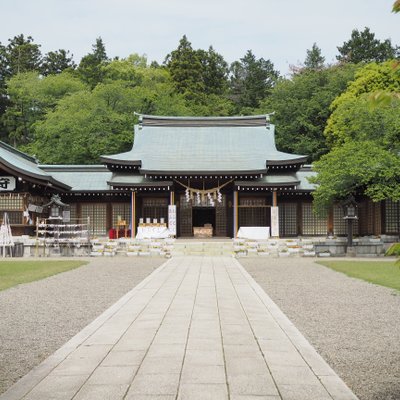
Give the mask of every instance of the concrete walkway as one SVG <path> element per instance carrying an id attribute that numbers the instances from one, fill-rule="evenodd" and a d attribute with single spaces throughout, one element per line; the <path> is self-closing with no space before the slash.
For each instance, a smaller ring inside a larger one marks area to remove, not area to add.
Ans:
<path id="1" fill-rule="evenodd" d="M 330 399 L 357 399 L 295 327 L 235 259 L 227 257 L 177 257 L 169 260 L 66 344 L 2 395 L 1 400 L 27 399 L 34 400 L 54 399 L 95 400 L 109 399 L 144 400 L 215 400 Z"/>

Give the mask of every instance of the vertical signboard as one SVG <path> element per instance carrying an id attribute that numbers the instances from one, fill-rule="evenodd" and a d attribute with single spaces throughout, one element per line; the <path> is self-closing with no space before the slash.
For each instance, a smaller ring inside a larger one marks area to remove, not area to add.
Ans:
<path id="1" fill-rule="evenodd" d="M 168 208 L 168 228 L 170 232 L 171 235 L 176 236 L 177 231 L 176 230 L 176 205 L 169 205 Z"/>
<path id="2" fill-rule="evenodd" d="M 274 237 L 279 237 L 279 210 L 277 206 L 272 206 L 271 209 L 271 236 Z"/>

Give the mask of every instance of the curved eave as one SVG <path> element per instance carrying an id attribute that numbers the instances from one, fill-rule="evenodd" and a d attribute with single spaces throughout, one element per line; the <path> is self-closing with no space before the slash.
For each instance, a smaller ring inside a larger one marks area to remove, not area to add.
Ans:
<path id="1" fill-rule="evenodd" d="M 283 166 L 281 165 L 287 166 L 291 165 L 296 166 L 306 163 L 308 157 L 306 156 L 303 157 L 289 160 L 266 160 L 267 166 Z"/>
<path id="2" fill-rule="evenodd" d="M 235 181 L 234 184 L 235 186 L 250 187 L 281 187 L 279 188 L 288 187 L 296 187 L 300 185 L 300 181 L 286 182 L 275 182 L 271 183 L 252 181 Z"/>
<path id="3" fill-rule="evenodd" d="M 114 182 L 108 181 L 106 183 L 112 187 L 133 187 L 131 188 L 140 187 L 162 187 L 173 186 L 173 182 L 171 181 L 154 182 L 138 183 L 115 182 Z"/>
<path id="4" fill-rule="evenodd" d="M 97 194 L 101 195 L 102 194 L 106 195 L 110 194 L 111 195 L 116 193 L 111 189 L 106 189 L 108 190 L 72 190 L 65 193 L 62 195 L 68 195 L 93 194 Z"/>
<path id="5" fill-rule="evenodd" d="M 31 181 L 38 184 L 50 186 L 56 189 L 63 191 L 67 191 L 71 189 L 71 187 L 55 179 L 49 175 L 45 176 L 40 174 L 36 174 L 17 167 L 8 163 L 3 158 L 0 163 L 0 164 L 4 170 L 12 174 L 17 174 L 22 178 L 26 180 Z"/>
<path id="6" fill-rule="evenodd" d="M 141 166 L 141 160 L 132 160 L 120 159 L 116 159 L 109 157 L 101 156 L 100 159 L 104 164 L 119 165 L 124 165 Z"/>

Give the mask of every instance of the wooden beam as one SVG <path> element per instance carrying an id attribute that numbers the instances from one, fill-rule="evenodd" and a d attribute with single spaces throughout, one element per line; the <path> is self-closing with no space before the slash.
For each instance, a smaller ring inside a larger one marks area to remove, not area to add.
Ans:
<path id="1" fill-rule="evenodd" d="M 132 191 L 131 194 L 131 237 L 132 239 L 135 238 L 136 232 L 136 192 Z"/>
<path id="2" fill-rule="evenodd" d="M 273 205 L 272 203 L 273 207 L 276 207 L 278 203 L 277 202 L 277 191 L 273 191 Z"/>
<path id="3" fill-rule="evenodd" d="M 237 236 L 238 228 L 238 191 L 235 190 L 233 194 L 233 216 L 234 234 L 234 238 L 238 237 Z"/>

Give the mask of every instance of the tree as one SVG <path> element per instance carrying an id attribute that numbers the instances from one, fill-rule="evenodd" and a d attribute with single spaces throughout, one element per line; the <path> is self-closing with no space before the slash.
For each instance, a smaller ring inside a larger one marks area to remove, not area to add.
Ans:
<path id="1" fill-rule="evenodd" d="M 302 73 L 293 75 L 290 79 L 280 79 L 272 90 L 270 95 L 262 102 L 258 111 L 262 113 L 274 111 L 273 121 L 276 125 L 276 140 L 278 148 L 283 151 L 299 154 L 309 155 L 311 161 L 319 159 L 321 155 L 327 152 L 328 148 L 324 134 L 324 129 L 331 112 L 329 108 L 332 101 L 346 89 L 347 85 L 354 77 L 356 66 L 350 64 L 334 66 L 320 70 L 312 70 L 304 69 Z"/>
<path id="2" fill-rule="evenodd" d="M 217 53 L 211 45 L 207 51 L 201 50 L 197 50 L 197 54 L 199 58 L 200 62 L 202 66 L 202 79 L 204 86 L 204 92 L 207 94 L 223 95 L 226 93 L 228 85 L 228 74 L 229 70 L 227 62 L 224 60 L 223 56 Z"/>
<path id="3" fill-rule="evenodd" d="M 396 0 L 394 4 L 393 3 L 393 7 L 392 11 L 395 13 L 399 13 L 400 11 L 400 0 Z"/>
<path id="4" fill-rule="evenodd" d="M 44 163 L 58 163 L 87 164 L 98 163 L 100 154 L 110 154 L 129 150 L 132 144 L 133 136 L 132 127 L 135 121 L 134 112 L 167 115 L 191 115 L 191 110 L 187 107 L 187 103 L 182 94 L 176 93 L 169 72 L 164 68 L 148 68 L 136 67 L 126 60 L 115 60 L 109 64 L 103 67 L 104 82 L 97 84 L 93 90 L 84 87 L 73 93 L 64 96 L 57 100 L 56 107 L 48 108 L 43 116 L 33 124 L 34 140 L 21 148 L 29 153 L 34 154 Z M 64 74 L 48 76 L 43 81 L 58 78 Z"/>
<path id="5" fill-rule="evenodd" d="M 36 123 L 35 128 L 35 141 L 22 148 L 31 154 L 35 154 L 42 163 L 85 164 L 99 163 L 99 155 L 104 154 L 117 153 L 128 149 L 132 142 L 132 127 L 134 120 L 133 112 L 129 109 L 129 91 L 119 84 L 109 85 L 99 84 L 92 92 L 86 91 L 80 91 L 65 97 L 58 102 L 57 108 L 47 113 L 46 118 Z"/>
<path id="6" fill-rule="evenodd" d="M 263 58 L 257 59 L 250 49 L 245 56 L 239 60 L 231 64 L 230 73 L 231 71 L 230 84 L 230 97 L 236 105 L 239 112 L 245 108 L 256 108 L 260 106 L 260 101 L 270 94 L 271 90 L 279 77 L 279 73 L 274 70 L 273 63 L 269 60 L 264 60 Z"/>
<path id="7" fill-rule="evenodd" d="M 322 56 L 321 49 L 316 45 L 318 44 L 314 43 L 311 49 L 306 51 L 306 58 L 304 62 L 304 66 L 308 69 L 312 69 L 316 70 L 321 69 L 324 67 L 325 57 Z"/>
<path id="8" fill-rule="evenodd" d="M 43 118 L 46 113 L 55 108 L 59 100 L 75 92 L 85 89 L 84 84 L 78 79 L 66 72 L 56 75 L 51 75 L 45 78 L 40 76 L 37 72 L 27 72 L 14 75 L 7 83 L 8 89 L 7 93 L 9 102 L 7 109 L 4 114 L 3 121 L 7 134 L 7 141 L 12 142 L 14 146 L 18 146 L 22 144 L 26 144 L 34 140 L 34 131 L 33 127 L 34 123 Z"/>
<path id="9" fill-rule="evenodd" d="M 81 60 L 77 70 L 79 75 L 83 81 L 93 88 L 102 81 L 103 77 L 102 71 L 102 67 L 107 64 L 109 60 L 106 53 L 105 46 L 101 37 L 96 39 L 96 43 L 92 47 L 92 52 L 83 57 Z"/>
<path id="10" fill-rule="evenodd" d="M 397 153 L 383 148 L 375 141 L 350 141 L 341 146 L 337 147 L 313 164 L 317 175 L 309 180 L 318 185 L 313 194 L 313 207 L 319 213 L 324 213 L 336 201 L 347 199 L 351 195 L 363 194 L 375 201 L 389 199 L 396 201 L 400 201 L 400 159 Z"/>
<path id="11" fill-rule="evenodd" d="M 204 82 L 202 78 L 202 73 L 203 67 L 197 52 L 192 47 L 185 34 L 180 41 L 177 49 L 173 51 L 166 57 L 165 64 L 170 73 L 176 89 L 180 93 L 184 94 L 186 98 L 193 99 L 196 95 L 205 91 Z"/>
<path id="12" fill-rule="evenodd" d="M 392 46 L 390 39 L 387 39 L 381 42 L 381 41 L 375 38 L 375 34 L 371 32 L 367 26 L 361 33 L 356 29 L 352 30 L 351 38 L 341 46 L 336 47 L 340 53 L 336 57 L 338 61 L 356 63 L 382 62 L 395 58 L 397 54 L 398 49 Z"/>
<path id="13" fill-rule="evenodd" d="M 23 34 L 21 34 L 9 40 L 9 44 L 5 47 L 3 47 L 2 56 L 5 69 L 2 73 L 4 73 L 6 78 L 8 78 L 18 73 L 33 71 L 39 71 L 41 66 L 42 56 L 40 50 L 40 45 L 34 43 L 34 39 L 30 36 L 25 38 Z"/>
<path id="14" fill-rule="evenodd" d="M 58 74 L 67 69 L 75 69 L 76 65 L 73 59 L 73 55 L 69 56 L 69 51 L 63 50 L 65 49 L 61 49 L 57 51 L 51 51 L 46 54 L 43 58 L 41 67 L 41 71 L 42 75 L 46 76 L 52 74 Z"/>
<path id="15" fill-rule="evenodd" d="M 330 152 L 315 163 L 315 169 L 318 174 L 312 181 L 320 185 L 314 194 L 314 205 L 317 210 L 326 209 L 333 201 L 343 199 L 351 195 L 362 194 L 370 198 L 374 201 L 389 199 L 396 201 L 400 200 L 400 102 L 381 102 L 372 108 L 369 99 L 370 94 L 378 90 L 382 90 L 386 92 L 395 92 L 399 90 L 400 84 L 400 77 L 391 60 L 381 64 L 372 63 L 363 67 L 357 71 L 355 80 L 349 84 L 348 89 L 335 99 L 331 107 L 333 111 L 328 121 L 325 132 L 332 148 Z"/>
<path id="16" fill-rule="evenodd" d="M 141 55 L 137 54 L 138 53 L 134 53 L 130 55 L 129 55 L 127 59 L 130 63 L 136 67 L 140 67 L 143 68 L 147 67 L 147 57 L 145 54 Z"/>
<path id="17" fill-rule="evenodd" d="M 390 135 L 397 130 L 400 123 L 399 110 L 399 104 L 395 102 L 384 102 L 371 108 L 367 100 L 370 95 L 380 91 L 388 93 L 396 93 L 400 92 L 400 74 L 398 69 L 394 68 L 392 60 L 381 64 L 372 63 L 365 66 L 357 71 L 354 81 L 350 83 L 346 91 L 345 91 L 332 102 L 331 107 L 332 114 L 329 118 L 324 132 L 330 146 L 335 146 L 340 145 L 349 140 L 363 140 L 367 137 L 381 135 L 382 138 Z"/>

